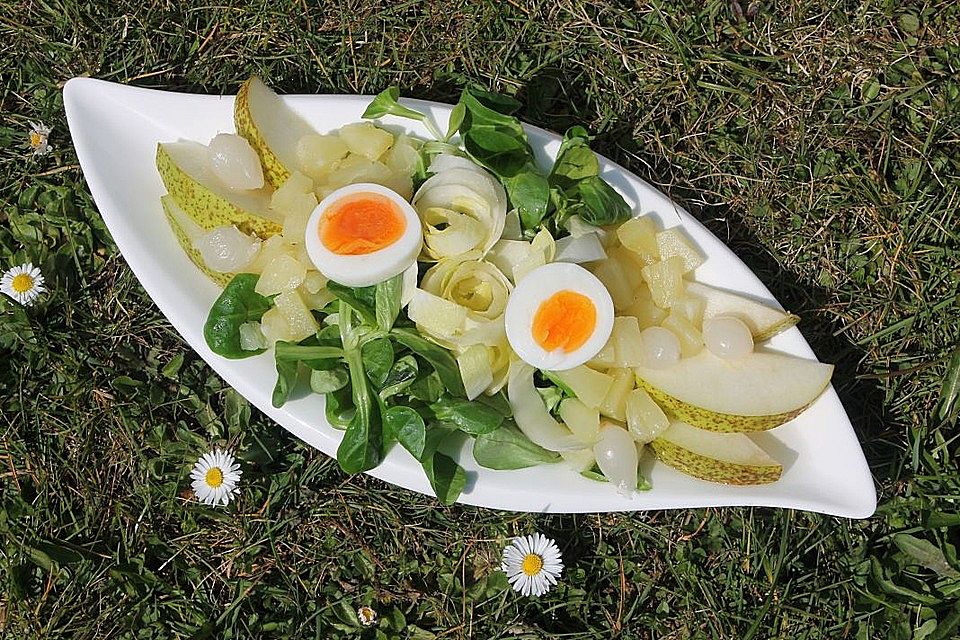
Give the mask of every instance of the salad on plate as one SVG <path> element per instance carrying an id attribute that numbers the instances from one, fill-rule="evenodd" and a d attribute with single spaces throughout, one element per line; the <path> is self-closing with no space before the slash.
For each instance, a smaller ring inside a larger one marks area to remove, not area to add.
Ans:
<path id="1" fill-rule="evenodd" d="M 395 87 L 374 97 L 359 122 L 318 133 L 256 76 L 244 84 L 234 102 L 234 133 L 221 133 L 208 141 L 163 141 L 157 146 L 156 165 L 168 193 L 161 198 L 162 209 L 182 248 L 200 271 L 222 288 L 203 329 L 210 350 L 223 358 L 274 358 L 277 373 L 272 396 L 274 407 L 307 393 L 324 395 L 328 423 L 344 432 L 336 455 L 342 470 L 352 474 L 376 468 L 391 447 L 401 446 L 419 462 L 439 500 L 452 504 L 464 489 L 467 477 L 444 443 L 469 437 L 477 464 L 497 471 L 557 463 L 598 482 L 597 490 L 627 493 L 651 488 L 638 468 L 645 455 L 702 480 L 740 485 L 776 482 L 783 466 L 749 436 L 790 422 L 828 388 L 833 366 L 764 349 L 762 342 L 796 324 L 797 316 L 693 279 L 705 257 L 680 226 L 662 229 L 654 217 L 635 211 L 602 176 L 586 130 L 576 126 L 567 131 L 551 167 L 538 166 L 511 97 L 467 88 L 453 110 L 445 133 L 426 115 L 402 105 Z M 384 123 L 389 117 L 421 120 L 433 138 L 413 137 Z"/>

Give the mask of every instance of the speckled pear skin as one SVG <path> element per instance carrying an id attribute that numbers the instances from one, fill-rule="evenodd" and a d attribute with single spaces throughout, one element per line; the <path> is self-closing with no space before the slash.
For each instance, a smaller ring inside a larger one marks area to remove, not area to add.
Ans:
<path id="1" fill-rule="evenodd" d="M 776 481 L 781 477 L 782 465 L 749 465 L 722 461 L 692 452 L 674 443 L 658 437 L 649 444 L 660 461 L 684 473 L 703 480 L 730 485 L 747 485 L 768 484 Z"/>
<path id="2" fill-rule="evenodd" d="M 638 376 L 637 381 L 638 386 L 644 389 L 659 406 L 672 414 L 679 420 L 706 430 L 725 433 L 765 431 L 779 426 L 793 419 L 805 410 L 809 404 L 792 411 L 778 414 L 758 416 L 746 416 L 714 412 L 682 401 L 651 385 Z"/>
<path id="3" fill-rule="evenodd" d="M 202 272 L 216 284 L 222 288 L 234 277 L 234 273 L 223 273 L 217 272 L 207 267 L 200 253 L 193 245 L 189 236 L 177 220 L 175 215 L 169 209 L 166 199 L 162 198 L 161 201 L 166 219 L 170 226 L 181 247 L 193 263 Z"/>
<path id="4" fill-rule="evenodd" d="M 241 87 L 235 99 L 234 114 L 235 127 L 238 134 L 246 139 L 259 156 L 266 182 L 274 188 L 278 188 L 290 177 L 291 173 L 271 150 L 253 121 L 252 115 L 249 109 L 249 88 L 252 82 L 258 81 L 257 77 L 251 77 Z"/>
<path id="5" fill-rule="evenodd" d="M 788 312 L 786 318 L 780 322 L 764 327 L 753 335 L 755 342 L 762 342 L 769 339 L 778 334 L 789 329 L 798 324 L 801 319 L 799 316 Z"/>
<path id="6" fill-rule="evenodd" d="M 207 230 L 226 225 L 234 225 L 243 233 L 254 234 L 264 239 L 282 232 L 282 224 L 242 209 L 200 184 L 180 168 L 172 159 L 161 142 L 157 148 L 156 164 L 159 173 L 171 197 L 200 227 Z"/>

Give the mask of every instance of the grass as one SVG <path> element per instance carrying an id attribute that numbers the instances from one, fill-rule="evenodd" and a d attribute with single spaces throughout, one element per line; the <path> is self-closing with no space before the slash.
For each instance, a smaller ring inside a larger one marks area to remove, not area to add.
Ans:
<path id="1" fill-rule="evenodd" d="M 0 299 L 0 636 L 7 638 L 359 637 L 355 607 L 370 603 L 382 620 L 365 638 L 828 638 L 945 639 L 959 634 L 957 422 L 937 413 L 951 394 L 943 382 L 957 367 L 960 242 L 960 10 L 955 2 L 709 2 L 620 4 L 347 2 L 311 9 L 308 3 L 257 3 L 251 7 L 15 0 L 0 7 L 0 267 L 31 260 L 48 275 L 51 292 L 30 310 Z M 527 121 L 559 131 L 578 122 L 598 133 L 597 148 L 681 202 L 739 254 L 787 307 L 803 316 L 802 330 L 821 359 L 838 363 L 834 381 L 867 452 L 881 498 L 876 516 L 858 522 L 787 510 L 736 508 L 570 516 L 506 514 L 460 506 L 448 508 L 365 476 L 345 477 L 331 460 L 294 440 L 223 384 L 166 323 L 119 256 L 90 199 L 67 134 L 59 88 L 76 74 L 191 93 L 232 92 L 253 71 L 284 92 L 373 93 L 394 82 L 408 95 L 452 102 L 465 82 L 474 82 L 519 96 Z M 567 567 L 561 586 L 540 600 L 516 598 L 495 568 L 507 537 L 536 529 L 559 540 Z M 216 442 L 234 446 L 244 459 L 243 493 L 236 505 L 218 512 L 184 500 L 191 461 Z M 22 148 L 31 119 L 53 125 L 53 154 L 31 162 Z"/>

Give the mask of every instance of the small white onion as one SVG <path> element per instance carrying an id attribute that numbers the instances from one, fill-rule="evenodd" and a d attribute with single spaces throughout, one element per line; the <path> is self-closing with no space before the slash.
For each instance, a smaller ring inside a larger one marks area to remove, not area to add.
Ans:
<path id="1" fill-rule="evenodd" d="M 707 349 L 719 357 L 727 359 L 735 359 L 747 355 L 753 351 L 754 345 L 752 334 L 748 326 L 740 319 L 730 316 L 718 316 L 704 321 L 702 334 Z"/>
<path id="2" fill-rule="evenodd" d="M 231 189 L 240 190 L 247 190 L 258 189 L 264 186 L 264 177 L 258 155 L 245 138 L 234 134 L 219 134 L 213 138 L 208 146 L 208 154 L 211 170 L 224 185 Z"/>
<path id="3" fill-rule="evenodd" d="M 663 369 L 675 365 L 680 359 L 681 347 L 678 337 L 671 331 L 663 327 L 655 326 L 644 329 L 641 333 L 641 350 L 645 367 L 656 369 Z"/>
<path id="4" fill-rule="evenodd" d="M 636 444 L 631 435 L 624 429 L 614 424 L 608 422 L 601 425 L 599 441 L 594 445 L 594 453 L 598 466 L 609 482 L 615 486 L 622 495 L 629 497 L 636 488 L 638 471 L 638 454 Z"/>
<path id="5" fill-rule="evenodd" d="M 256 256 L 260 249 L 261 243 L 259 238 L 248 236 L 231 225 L 224 225 L 213 229 L 195 241 L 194 246 L 200 253 L 205 264 L 212 270 L 223 273 L 237 272 L 248 266 Z"/>

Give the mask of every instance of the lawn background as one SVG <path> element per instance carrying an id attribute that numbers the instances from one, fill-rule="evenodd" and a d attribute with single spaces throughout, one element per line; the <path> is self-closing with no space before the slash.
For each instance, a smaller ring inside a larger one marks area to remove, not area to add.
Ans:
<path id="1" fill-rule="evenodd" d="M 937 416 L 938 398 L 959 338 L 960 14 L 957 2 L 691 2 L 677 3 L 387 2 L 200 4 L 15 0 L 0 4 L 0 268 L 30 260 L 42 267 L 51 291 L 31 309 L 0 301 L 0 638 L 325 638 L 358 636 L 355 607 L 368 603 L 381 614 L 378 638 L 952 638 L 960 634 L 956 425 Z M 408 96 L 452 102 L 468 81 L 516 95 L 524 104 L 523 119 L 559 132 L 575 122 L 597 133 L 595 148 L 662 189 L 730 245 L 786 306 L 803 317 L 801 328 L 821 360 L 837 363 L 834 383 L 862 441 L 877 482 L 880 503 L 876 516 L 859 522 L 788 510 L 724 508 L 615 515 L 544 516 L 511 514 L 437 503 L 364 476 L 348 478 L 325 456 L 298 443 L 225 386 L 168 325 L 126 267 L 96 212 L 73 153 L 62 109 L 62 83 L 77 75 L 177 91 L 231 94 L 254 71 L 284 93 L 374 93 L 394 83 Z M 540 600 L 516 597 L 495 568 L 508 537 L 538 530 L 558 539 L 567 567 L 561 585 Z M 219 511 L 186 500 L 192 461 L 218 442 L 235 448 L 243 460 L 243 490 L 236 504 Z M 23 147 L 31 120 L 52 125 L 53 154 L 32 161 Z"/>

